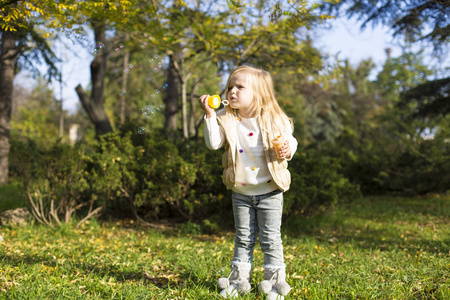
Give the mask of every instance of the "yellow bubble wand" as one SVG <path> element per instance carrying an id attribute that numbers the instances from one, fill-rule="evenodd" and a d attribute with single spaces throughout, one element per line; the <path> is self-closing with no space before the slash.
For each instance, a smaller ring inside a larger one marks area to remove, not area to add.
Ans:
<path id="1" fill-rule="evenodd" d="M 222 102 L 224 106 L 225 106 L 229 105 L 229 101 L 225 99 L 221 101 L 220 96 L 218 95 L 213 95 L 208 98 L 208 103 L 210 107 L 215 109 L 219 107 L 221 102 Z"/>

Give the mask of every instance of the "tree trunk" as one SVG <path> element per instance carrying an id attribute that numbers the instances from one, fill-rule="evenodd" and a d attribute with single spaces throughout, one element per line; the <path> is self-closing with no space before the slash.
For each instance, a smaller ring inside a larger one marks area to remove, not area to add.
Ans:
<path id="1" fill-rule="evenodd" d="M 166 100 L 164 134 L 169 136 L 168 137 L 173 140 L 176 137 L 177 125 L 178 101 L 179 93 L 179 79 L 178 74 L 175 67 L 174 62 L 177 58 L 177 54 L 169 55 L 170 61 L 168 73 L 168 83 L 169 87 L 167 91 Z"/>
<path id="2" fill-rule="evenodd" d="M 186 139 L 190 138 L 189 137 L 188 130 L 189 130 L 188 126 L 187 107 L 187 83 L 192 74 L 192 73 L 189 72 L 185 77 L 183 74 L 184 72 L 182 67 L 181 70 L 180 74 L 182 78 L 180 79 L 182 86 L 182 105 L 183 125 L 183 137 Z"/>
<path id="3" fill-rule="evenodd" d="M 195 119 L 196 121 L 195 112 L 196 99 L 195 97 L 197 86 L 195 84 L 190 94 L 190 105 L 189 124 L 189 136 L 192 137 L 196 136 L 197 138 L 197 131 L 195 127 Z"/>
<path id="4" fill-rule="evenodd" d="M 63 64 L 61 61 L 60 69 L 60 71 L 61 73 L 59 82 L 60 86 L 60 102 L 59 121 L 59 137 L 62 138 L 63 138 L 64 134 L 64 118 L 63 99 L 63 89 L 62 85 L 63 75 Z M 61 60 L 63 59 L 63 54 L 61 49 Z"/>
<path id="5" fill-rule="evenodd" d="M 182 118 L 183 134 L 183 138 L 188 139 L 188 130 L 187 117 L 186 92 L 187 88 L 186 87 L 186 80 L 183 79 L 185 78 L 182 78 L 181 83 L 181 89 L 182 109 Z"/>
<path id="6" fill-rule="evenodd" d="M 12 32 L 5 31 L 1 33 L 2 35 L 1 51 L 0 62 L 0 184 L 8 183 L 9 165 L 8 157 L 9 158 L 10 145 L 9 138 L 10 140 L 11 120 L 12 98 L 13 89 L 14 71 L 15 61 L 17 57 L 17 50 L 15 46 L 16 39 Z"/>
<path id="7" fill-rule="evenodd" d="M 130 55 L 130 51 L 127 49 L 125 52 L 124 56 L 123 65 L 124 71 L 122 77 L 122 91 L 126 91 L 127 87 L 128 77 L 128 73 L 124 72 L 126 71 L 124 70 L 128 68 L 129 59 Z M 125 122 L 126 114 L 126 94 L 125 94 L 121 96 L 120 101 L 120 123 L 122 126 Z M 129 34 L 126 34 L 125 39 L 127 42 L 129 38 Z"/>
<path id="8" fill-rule="evenodd" d="M 102 101 L 103 97 L 104 81 L 106 69 L 107 54 L 108 54 L 105 48 L 102 53 L 96 55 L 91 64 L 91 75 L 92 91 L 90 99 L 86 96 L 80 84 L 76 87 L 76 91 L 83 106 L 95 126 L 97 135 L 101 135 L 112 131 L 112 128 L 108 118 L 104 110 Z M 95 41 L 106 44 L 105 28 L 105 24 L 97 24 L 93 23 L 95 37 Z"/>

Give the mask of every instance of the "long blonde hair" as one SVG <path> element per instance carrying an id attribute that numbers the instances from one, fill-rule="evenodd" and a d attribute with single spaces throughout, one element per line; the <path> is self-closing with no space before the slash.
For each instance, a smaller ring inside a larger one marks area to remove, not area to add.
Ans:
<path id="1" fill-rule="evenodd" d="M 246 65 L 235 68 L 229 77 L 226 86 L 226 92 L 228 90 L 232 77 L 239 73 L 245 76 L 252 89 L 254 97 L 253 100 L 253 108 L 257 114 L 256 116 L 262 131 L 269 133 L 270 140 L 283 133 L 283 131 L 291 129 L 291 135 L 294 131 L 293 118 L 288 117 L 279 105 L 275 97 L 275 93 L 272 78 L 269 72 L 264 70 Z M 227 114 L 231 114 L 237 116 L 238 109 L 233 109 L 229 105 L 225 108 Z"/>

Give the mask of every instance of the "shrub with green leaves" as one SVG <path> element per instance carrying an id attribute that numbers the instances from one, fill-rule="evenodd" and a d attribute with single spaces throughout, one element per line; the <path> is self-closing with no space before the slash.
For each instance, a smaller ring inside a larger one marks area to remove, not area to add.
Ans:
<path id="1" fill-rule="evenodd" d="M 89 166 L 90 179 L 97 194 L 102 194 L 105 199 L 130 207 L 136 216 L 144 220 L 154 220 L 176 216 L 181 216 L 186 219 L 190 219 L 190 211 L 184 200 L 195 180 L 196 167 L 192 164 L 184 161 L 178 154 L 178 149 L 170 142 L 156 135 L 139 135 L 131 131 L 123 131 L 106 134 L 100 137 L 100 141 L 93 145 L 91 154 L 86 153 L 86 157 L 90 161 Z"/>
<path id="2" fill-rule="evenodd" d="M 55 221 L 60 226 L 63 222 L 68 223 L 77 212 L 81 213 L 81 222 L 95 215 L 101 210 L 97 203 L 94 205 L 96 199 L 93 193 L 87 177 L 85 161 L 82 158 L 79 145 L 73 147 L 69 145 L 57 142 L 45 149 L 37 149 L 34 144 L 29 140 L 26 142 L 18 140 L 12 139 L 12 149 L 10 157 L 12 162 L 11 166 L 14 176 L 20 176 L 24 185 L 24 192 L 29 200 L 30 210 L 38 221 L 53 227 Z M 26 151 L 31 149 L 31 153 Z"/>
<path id="3" fill-rule="evenodd" d="M 11 178 L 18 179 L 22 181 L 25 181 L 43 176 L 43 170 L 39 167 L 41 164 L 43 152 L 39 147 L 35 141 L 29 138 L 19 138 L 16 134 L 12 133 L 10 140 L 9 163 L 9 174 Z"/>
<path id="4" fill-rule="evenodd" d="M 284 213 L 287 216 L 297 211 L 302 213 L 325 208 L 341 203 L 349 202 L 353 199 L 361 196 L 359 186 L 351 183 L 342 173 L 342 168 L 338 159 L 326 155 L 322 152 L 312 149 L 305 150 L 299 147 L 296 154 L 289 163 L 289 168 L 292 180 L 290 190 L 285 194 L 284 201 Z"/>
<path id="5" fill-rule="evenodd" d="M 428 193 L 445 193 L 450 190 L 450 130 L 449 124 L 450 116 L 443 118 L 441 122 L 435 123 L 437 129 L 433 137 L 424 138 L 421 133 L 425 128 L 432 125 L 417 121 L 404 120 L 401 116 L 391 113 L 379 117 L 381 123 L 376 126 L 367 126 L 361 134 L 360 141 L 355 137 L 342 138 L 338 144 L 328 150 L 329 154 L 340 158 L 344 164 L 343 173 L 353 182 L 360 185 L 362 191 L 364 195 L 377 194 L 390 194 L 407 196 L 416 195 L 422 195 Z M 352 144 L 343 145 L 345 140 L 352 140 Z"/>
<path id="6" fill-rule="evenodd" d="M 184 141 L 177 143 L 177 147 L 184 160 L 196 165 L 196 180 L 186 198 L 185 203 L 192 215 L 199 220 L 203 220 L 202 226 L 205 232 L 214 232 L 217 228 L 217 224 L 232 226 L 233 221 L 231 195 L 231 191 L 226 188 L 222 181 L 223 168 L 221 162 L 223 148 L 216 151 L 212 151 L 206 147 L 203 137 L 198 141 L 192 140 Z"/>
<path id="7" fill-rule="evenodd" d="M 231 199 L 231 193 L 222 183 L 221 151 L 212 151 L 207 148 L 203 140 L 173 142 L 157 131 L 148 134 L 140 135 L 130 128 L 130 124 L 124 126 L 121 130 L 100 136 L 97 140 L 78 144 L 74 147 L 58 143 L 48 150 L 42 150 L 20 141 L 13 146 L 18 150 L 12 157 L 11 169 L 27 182 L 31 195 L 37 191 L 41 191 L 44 208 L 51 211 L 52 200 L 54 207 L 62 207 L 58 214 L 64 215 L 64 207 L 69 210 L 88 209 L 85 214 L 103 206 L 105 213 L 127 217 L 133 216 L 144 222 L 170 218 L 185 221 L 198 222 L 202 232 L 218 232 L 220 225 L 231 226 L 233 221 Z M 295 211 L 307 211 L 320 206 L 324 207 L 358 196 L 358 188 L 347 181 L 339 171 L 340 167 L 338 162 L 313 150 L 304 151 L 299 150 L 289 165 L 292 176 L 291 189 L 285 195 L 285 216 L 289 216 Z M 24 155 L 29 147 L 37 154 L 30 157 Z"/>

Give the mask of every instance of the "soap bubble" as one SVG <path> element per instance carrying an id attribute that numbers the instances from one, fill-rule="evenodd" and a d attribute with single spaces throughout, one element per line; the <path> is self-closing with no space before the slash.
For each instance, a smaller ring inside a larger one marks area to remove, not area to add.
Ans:
<path id="1" fill-rule="evenodd" d="M 166 90 L 168 87 L 169 86 L 168 83 L 164 83 L 162 87 L 163 90 Z"/>
<path id="2" fill-rule="evenodd" d="M 121 95 L 119 96 L 124 96 L 126 93 L 125 89 L 124 91 L 123 89 L 119 94 Z"/>
<path id="3" fill-rule="evenodd" d="M 130 74 L 134 68 L 134 65 L 130 64 L 128 64 L 124 70 L 125 73 Z"/>
<path id="4" fill-rule="evenodd" d="M 115 50 L 116 52 L 125 47 L 124 46 L 123 44 L 119 44 L 118 48 L 117 46 Z"/>
<path id="5" fill-rule="evenodd" d="M 156 110 L 158 111 L 162 111 L 164 108 L 165 107 L 161 104 L 160 103 L 157 107 L 156 105 Z"/>
<path id="6" fill-rule="evenodd" d="M 160 61 L 160 59 L 158 55 L 155 54 L 149 58 L 149 60 L 151 64 L 155 64 Z"/>
<path id="7" fill-rule="evenodd" d="M 157 99 L 161 96 L 161 92 L 159 90 L 155 90 L 151 95 L 151 96 L 153 99 Z"/>
<path id="8" fill-rule="evenodd" d="M 140 134 L 144 134 L 145 130 L 145 127 L 139 127 L 138 130 L 139 135 Z"/>
<path id="9" fill-rule="evenodd" d="M 151 67 L 155 73 L 156 72 L 159 71 L 162 67 L 163 63 L 159 56 L 155 54 L 151 58 L 150 56 L 149 62 L 150 60 Z"/>
<path id="10" fill-rule="evenodd" d="M 147 46 L 147 44 L 148 43 L 144 42 L 141 44 L 141 48 L 143 48 Z"/>
<path id="11" fill-rule="evenodd" d="M 143 114 L 145 118 L 150 119 L 150 120 L 153 119 L 154 115 L 154 114 L 150 112 L 152 111 L 145 111 Z"/>
<path id="12" fill-rule="evenodd" d="M 153 119 L 154 116 L 156 111 L 155 107 L 152 105 L 148 105 L 143 108 L 142 109 L 142 114 L 148 119 Z"/>
<path id="13" fill-rule="evenodd" d="M 95 55 L 99 55 L 103 54 L 103 52 L 105 49 L 106 48 L 104 44 L 100 42 L 96 42 L 96 43 L 92 49 L 91 48 L 91 53 Z"/>

